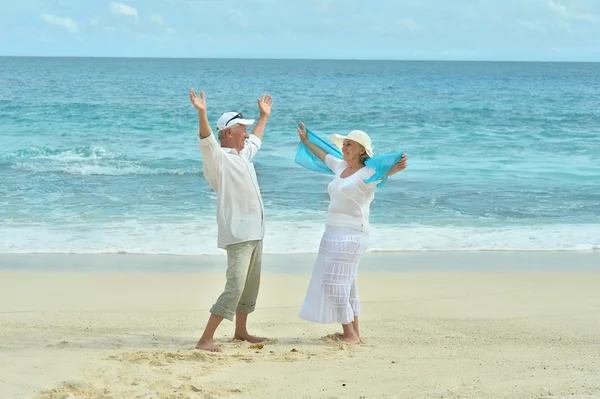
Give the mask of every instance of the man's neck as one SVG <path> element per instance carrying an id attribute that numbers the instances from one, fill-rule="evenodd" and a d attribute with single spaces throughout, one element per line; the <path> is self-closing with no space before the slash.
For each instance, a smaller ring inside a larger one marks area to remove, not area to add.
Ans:
<path id="1" fill-rule="evenodd" d="M 229 143 L 221 143 L 221 147 L 227 149 L 232 149 L 234 150 L 239 154 L 241 151 L 242 150 L 233 146 Z"/>

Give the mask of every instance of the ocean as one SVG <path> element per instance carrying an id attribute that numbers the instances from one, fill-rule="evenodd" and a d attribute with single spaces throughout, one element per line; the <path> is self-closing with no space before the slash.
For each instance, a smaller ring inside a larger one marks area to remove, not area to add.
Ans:
<path id="1" fill-rule="evenodd" d="M 215 196 L 201 174 L 202 161 L 197 144 L 197 114 L 188 99 L 188 89 L 205 90 L 211 126 L 224 111 L 242 112 L 246 117 L 258 117 L 256 100 L 263 92 L 273 95 L 274 105 L 261 150 L 254 161 L 266 208 L 265 253 L 316 253 L 328 205 L 326 186 L 331 177 L 306 171 L 293 162 L 298 142 L 296 127 L 300 120 L 323 137 L 360 128 L 372 137 L 376 154 L 404 151 L 409 155 L 409 167 L 378 190 L 371 211 L 372 230 L 369 251 L 516 250 L 576 251 L 600 249 L 600 63 L 551 63 L 185 59 L 29 58 L 0 57 L 0 253 L 132 253 L 184 255 L 224 253 L 216 248 Z"/>

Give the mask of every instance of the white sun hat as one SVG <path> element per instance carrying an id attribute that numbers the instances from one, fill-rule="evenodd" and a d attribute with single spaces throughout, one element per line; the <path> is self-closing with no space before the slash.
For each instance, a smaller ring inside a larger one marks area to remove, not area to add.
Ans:
<path id="1" fill-rule="evenodd" d="M 368 156 L 371 157 L 373 156 L 373 149 L 370 138 L 364 131 L 358 130 L 353 130 L 346 136 L 341 135 L 337 134 L 332 134 L 331 141 L 341 150 L 345 139 L 351 140 L 356 142 L 362 145 L 365 149 Z"/>
<path id="2" fill-rule="evenodd" d="M 226 112 L 218 119 L 217 124 L 217 130 L 220 131 L 236 125 L 240 124 L 248 126 L 255 123 L 255 119 L 244 119 L 242 113 L 232 112 Z"/>

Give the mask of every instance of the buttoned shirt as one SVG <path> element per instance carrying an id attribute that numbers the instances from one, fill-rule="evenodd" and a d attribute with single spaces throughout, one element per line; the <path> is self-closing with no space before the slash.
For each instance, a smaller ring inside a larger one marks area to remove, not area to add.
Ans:
<path id="1" fill-rule="evenodd" d="M 212 133 L 208 137 L 199 139 L 199 146 L 203 161 L 203 174 L 217 195 L 217 220 L 218 230 L 217 247 L 225 249 L 227 245 L 254 240 L 262 240 L 264 236 L 264 207 L 252 159 L 260 149 L 262 142 L 257 136 L 250 134 L 243 149 L 239 152 L 232 148 L 222 148 Z"/>

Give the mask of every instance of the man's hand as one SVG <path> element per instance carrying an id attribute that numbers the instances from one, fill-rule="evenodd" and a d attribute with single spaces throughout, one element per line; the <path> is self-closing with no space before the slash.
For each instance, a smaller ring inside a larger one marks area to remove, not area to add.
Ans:
<path id="1" fill-rule="evenodd" d="M 268 119 L 269 119 L 272 105 L 273 104 L 272 97 L 269 95 L 263 94 L 262 97 L 257 100 L 260 113 L 259 118 L 253 130 L 252 129 L 252 134 L 259 138 L 261 140 L 263 139 L 265 127 Z"/>
<path id="2" fill-rule="evenodd" d="M 203 91 L 200 91 L 200 97 L 197 97 L 195 92 L 193 88 L 191 88 L 189 94 L 190 100 L 199 113 L 199 129 L 198 136 L 203 139 L 206 138 L 212 134 L 208 120 L 207 113 L 206 102 Z"/>
<path id="3" fill-rule="evenodd" d="M 270 115 L 272 104 L 273 106 L 272 96 L 270 95 L 263 94 L 262 97 L 257 100 L 260 113 L 260 116 L 264 116 L 269 117 Z"/>
<path id="4" fill-rule="evenodd" d="M 299 128 L 297 128 L 300 140 L 304 143 L 308 140 L 306 128 L 305 124 L 302 122 L 299 123 Z"/>
<path id="5" fill-rule="evenodd" d="M 197 97 L 196 93 L 195 93 L 194 89 L 190 89 L 189 96 L 190 96 L 190 100 L 195 108 L 200 112 L 202 113 L 206 113 L 207 108 L 206 106 L 206 102 L 203 91 L 200 91 L 200 97 Z"/>

